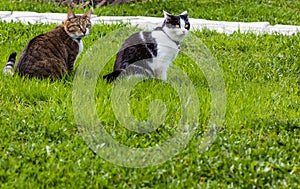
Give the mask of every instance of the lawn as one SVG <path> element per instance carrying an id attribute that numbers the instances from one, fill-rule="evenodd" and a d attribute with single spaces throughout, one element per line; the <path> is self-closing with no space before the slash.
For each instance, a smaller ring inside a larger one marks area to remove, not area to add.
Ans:
<path id="1" fill-rule="evenodd" d="M 192 83 L 197 97 L 193 102 L 198 102 L 199 111 L 196 119 L 197 125 L 187 145 L 164 163 L 144 168 L 133 168 L 121 166 L 108 161 L 93 150 L 93 145 L 87 143 L 88 139 L 81 137 L 87 127 L 78 124 L 78 116 L 75 112 L 82 111 L 89 115 L 89 107 L 74 106 L 75 84 L 82 84 L 75 73 L 58 82 L 32 80 L 16 77 L 6 77 L 0 74 L 0 188 L 219 188 L 299 188 L 300 182 L 300 59 L 300 34 L 289 36 L 278 34 L 257 35 L 250 33 L 243 34 L 236 32 L 230 35 L 205 30 L 191 32 L 210 52 L 222 72 L 226 93 L 226 108 L 225 117 L 216 137 L 206 151 L 199 153 L 199 144 L 207 132 L 211 109 L 210 102 L 213 97 L 205 74 L 190 57 L 180 54 L 173 64 L 183 71 Z M 135 86 L 131 93 L 129 112 L 140 122 L 150 117 L 152 113 L 157 116 L 161 113 L 165 118 L 161 125 L 149 133 L 139 133 L 126 129 L 116 117 L 114 107 L 119 105 L 110 100 L 119 97 L 111 95 L 114 90 L 114 84 L 104 82 L 100 77 L 96 85 L 96 89 L 91 93 L 96 103 L 95 109 L 101 124 L 108 134 L 120 143 L 133 148 L 148 148 L 163 143 L 175 133 L 183 110 L 180 97 L 175 89 L 166 83 L 154 80 L 143 82 Z M 240 21 L 268 21 L 274 24 L 299 24 L 299 1 L 216 1 L 195 1 L 195 6 L 190 7 L 188 3 L 177 3 L 173 1 L 155 1 L 151 2 L 126 5 L 118 7 L 111 6 L 95 9 L 95 13 L 100 15 L 143 15 L 160 16 L 162 9 L 172 12 L 182 12 L 180 5 L 194 17 L 217 20 Z M 27 25 L 20 23 L 0 23 L 1 67 L 5 65 L 7 58 L 12 51 L 17 51 L 19 57 L 23 48 L 30 39 L 39 34 L 50 30 L 56 25 Z M 85 59 L 97 40 L 103 40 L 113 32 L 123 27 L 123 23 L 115 25 L 95 25 L 90 35 L 84 39 L 85 50 L 77 62 L 79 72 L 83 62 L 97 58 L 93 57 Z M 25 1 L 0 1 L 0 10 L 27 10 L 41 12 L 64 12 L 68 9 L 59 7 L 47 3 L 34 5 Z M 112 68 L 114 56 L 102 70 L 100 76 L 109 72 Z M 165 106 L 160 103 L 150 106 L 156 98 L 164 102 Z M 161 112 L 148 112 L 148 106 L 152 110 L 166 110 Z M 88 64 L 98 66 L 97 62 Z"/>
<path id="2" fill-rule="evenodd" d="M 172 13 L 180 13 L 187 9 L 191 17 L 213 20 L 228 21 L 235 21 L 252 22 L 267 21 L 273 24 L 277 24 L 300 25 L 300 1 L 294 0 L 230 0 L 188 0 L 190 1 L 182 0 L 176 0 L 172 1 L 168 0 L 131 0 L 140 2 L 141 3 L 132 4 L 134 3 L 117 6 L 104 6 L 94 10 L 94 14 L 105 16 L 111 15 L 126 16 L 130 15 L 145 16 L 155 16 L 162 17 L 162 9 Z M 51 3 L 31 3 L 36 0 L 1 0 L 0 5 L 0 10 L 23 11 L 50 12 L 59 12 L 64 13 L 69 9 L 66 7 L 63 8 Z M 81 11 L 78 7 L 76 10 Z"/>

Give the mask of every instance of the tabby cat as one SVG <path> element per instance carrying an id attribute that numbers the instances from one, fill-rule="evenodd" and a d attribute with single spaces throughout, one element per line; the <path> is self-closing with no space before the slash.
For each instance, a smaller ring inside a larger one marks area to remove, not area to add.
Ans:
<path id="1" fill-rule="evenodd" d="M 27 44 L 22 53 L 15 69 L 15 73 L 21 76 L 25 76 L 30 78 L 35 77 L 41 79 L 52 78 L 50 79 L 62 78 L 67 73 L 73 70 L 76 57 L 83 51 L 83 45 L 82 38 L 89 34 L 91 27 L 91 10 L 82 15 L 75 15 L 71 9 L 67 14 L 67 18 L 64 21 L 63 25 L 59 26 L 47 33 L 35 37 Z M 14 51 L 10 56 L 6 65 L 3 70 L 4 74 L 12 73 L 16 57 L 16 53 Z"/>
<path id="2" fill-rule="evenodd" d="M 187 10 L 179 15 L 172 15 L 164 11 L 164 20 L 162 27 L 158 27 L 152 31 L 148 32 L 141 32 L 135 33 L 125 40 L 121 48 L 117 54 L 113 72 L 102 77 L 108 81 L 112 81 L 119 77 L 127 75 L 134 75 L 138 77 L 153 77 L 164 80 L 167 80 L 167 70 L 169 66 L 177 56 L 180 48 L 180 42 L 187 36 L 190 26 Z"/>

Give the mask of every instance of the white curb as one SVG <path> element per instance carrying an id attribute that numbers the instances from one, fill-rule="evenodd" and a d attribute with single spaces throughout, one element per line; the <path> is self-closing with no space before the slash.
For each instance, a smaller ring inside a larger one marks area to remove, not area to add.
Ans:
<path id="1" fill-rule="evenodd" d="M 201 30 L 205 28 L 209 30 L 214 30 L 220 33 L 230 34 L 234 32 L 239 31 L 242 33 L 250 32 L 258 34 L 269 33 L 278 33 L 286 35 L 292 35 L 300 32 L 300 26 L 284 25 L 277 25 L 273 26 L 268 23 L 270 22 L 251 22 L 247 23 L 243 22 L 236 22 L 214 21 L 207 20 L 201 19 L 190 18 L 191 25 L 193 30 L 197 29 Z M 34 24 L 39 23 L 43 23 L 47 24 L 52 23 L 61 24 L 67 15 L 63 13 L 46 13 L 26 12 L 16 11 L 12 12 L 8 11 L 0 11 L 0 21 L 5 22 L 19 22 Z M 150 30 L 162 24 L 163 18 L 154 17 L 132 16 L 123 17 L 115 16 L 100 16 L 92 15 L 92 19 L 91 19 L 94 24 L 105 23 L 107 24 L 123 22 L 125 23 L 129 22 L 134 25 L 138 25 L 140 27 L 144 29 Z"/>

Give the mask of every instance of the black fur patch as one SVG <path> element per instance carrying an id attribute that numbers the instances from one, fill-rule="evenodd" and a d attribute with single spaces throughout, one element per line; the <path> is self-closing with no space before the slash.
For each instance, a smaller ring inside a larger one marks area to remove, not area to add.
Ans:
<path id="1" fill-rule="evenodd" d="M 149 61 L 154 58 L 157 57 L 157 44 L 154 38 L 152 37 L 151 32 L 137 32 L 139 33 L 135 33 L 128 38 L 126 39 L 121 48 L 117 54 L 117 55 L 114 67 L 114 72 L 113 72 L 102 77 L 105 79 L 109 81 L 113 81 L 117 77 L 119 76 L 121 72 L 131 65 L 131 64 L 138 63 L 142 65 L 146 65 L 140 62 L 147 61 Z"/>

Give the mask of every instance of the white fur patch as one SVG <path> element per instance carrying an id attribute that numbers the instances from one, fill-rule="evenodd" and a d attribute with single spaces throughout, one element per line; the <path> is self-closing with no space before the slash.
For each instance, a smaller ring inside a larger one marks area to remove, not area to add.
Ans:
<path id="1" fill-rule="evenodd" d="M 81 39 L 78 43 L 78 40 L 75 39 L 74 41 L 76 41 L 79 47 L 79 51 L 77 57 L 82 53 L 84 46 L 82 41 Z"/>
<path id="2" fill-rule="evenodd" d="M 145 42 L 145 38 L 144 37 L 143 32 L 139 32 L 140 38 L 141 38 L 143 42 Z"/>
<path id="3" fill-rule="evenodd" d="M 180 19 L 180 28 L 172 28 L 164 27 L 163 29 L 172 40 L 180 42 L 184 40 L 184 39 L 187 35 L 189 31 L 185 28 L 185 21 L 182 19 Z"/>
<path id="4" fill-rule="evenodd" d="M 8 62 L 4 68 L 3 70 L 3 74 L 5 75 L 10 74 L 8 75 L 13 75 L 13 66 L 9 65 L 12 64 L 12 65 L 15 63 L 11 62 Z"/>
<path id="5" fill-rule="evenodd" d="M 175 42 L 170 39 L 163 31 L 153 31 L 152 33 L 152 37 L 156 39 L 158 52 L 157 53 L 157 57 L 153 59 L 153 63 L 149 64 L 152 70 L 154 71 L 155 77 L 165 80 L 167 79 L 167 70 L 170 65 L 177 56 L 179 51 L 179 49 Z"/>
<path id="6" fill-rule="evenodd" d="M 74 41 L 78 44 L 79 48 L 78 54 L 77 54 L 76 58 L 78 58 L 78 57 L 82 52 L 84 47 L 83 42 L 81 39 L 78 43 L 78 40 L 74 39 Z M 74 63 L 74 67 L 76 62 L 76 60 Z"/>

